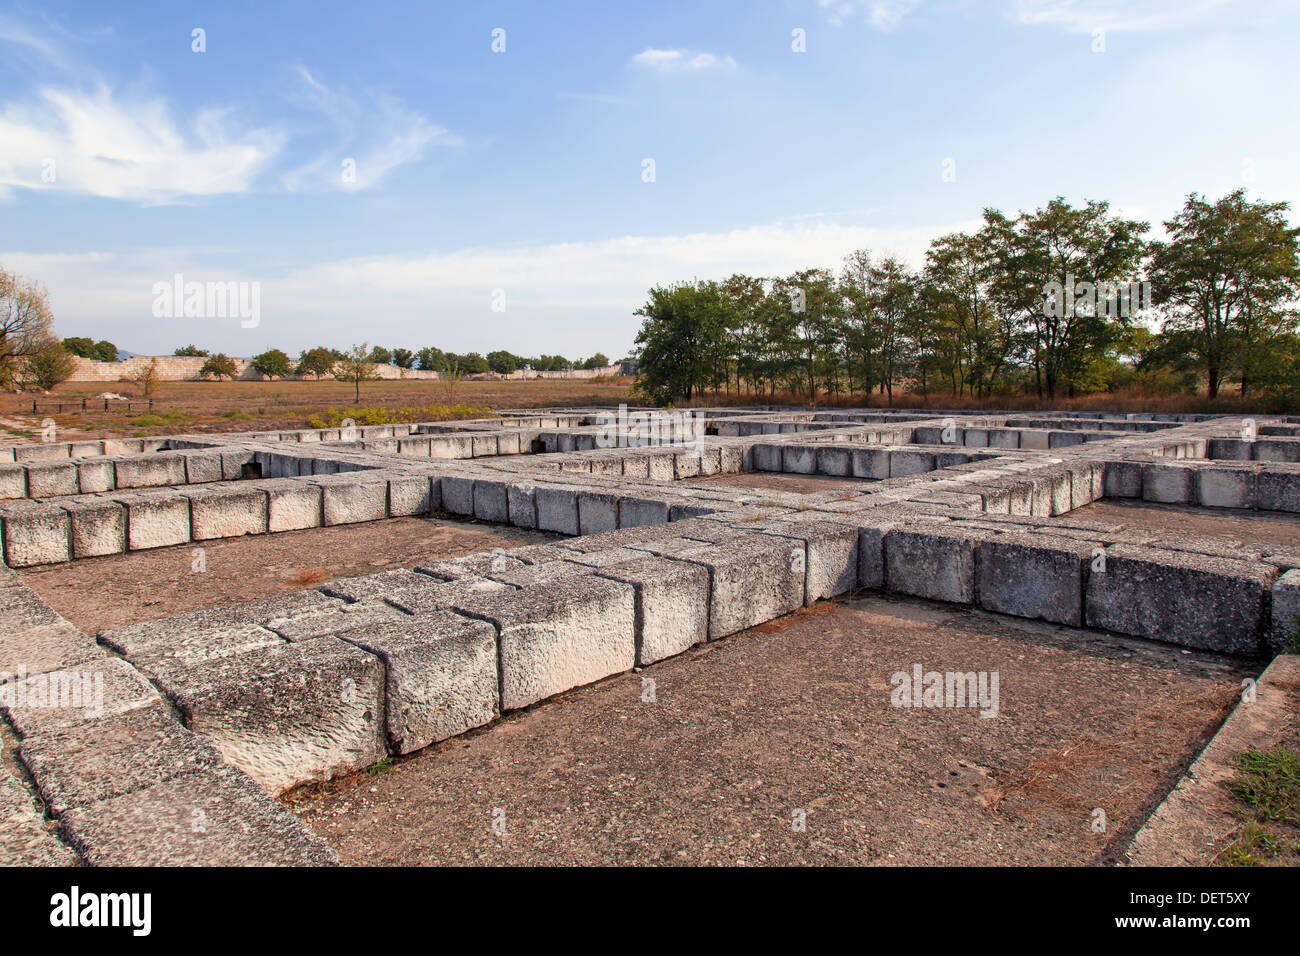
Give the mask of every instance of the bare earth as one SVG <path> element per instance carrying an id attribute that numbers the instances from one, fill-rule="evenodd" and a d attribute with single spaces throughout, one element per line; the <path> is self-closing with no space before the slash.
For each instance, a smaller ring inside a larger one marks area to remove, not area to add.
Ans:
<path id="1" fill-rule="evenodd" d="M 555 535 L 510 527 L 440 519 L 412 517 L 299 531 L 209 541 L 22 570 L 22 580 L 52 607 L 88 633 L 159 618 L 256 599 L 342 577 L 354 576 L 497 548 L 509 548 L 552 539 Z M 205 571 L 194 571 L 195 549 L 202 548 Z"/>
<path id="2" fill-rule="evenodd" d="M 1193 507 L 1117 499 L 1105 499 L 1069 512 L 1068 518 L 1122 524 L 1145 530 L 1216 536 L 1235 539 L 1249 544 L 1300 547 L 1300 515 L 1273 511 L 1263 512 L 1248 510 Z"/>
<path id="3" fill-rule="evenodd" d="M 919 601 L 868 597 L 818 606 L 648 668 L 562 695 L 487 728 L 425 750 L 373 775 L 364 773 L 289 797 L 291 808 L 352 864 L 947 864 L 1087 864 L 1112 860 L 1221 722 L 1250 666 L 1209 655 Z M 927 670 L 998 671 L 1001 713 L 984 719 L 974 709 L 900 709 L 890 705 L 891 675 L 918 662 Z M 1105 812 L 1106 832 L 1092 831 L 1097 807 Z M 806 813 L 806 831 L 795 832 L 796 810 Z M 646 678 L 654 681 L 653 702 L 645 702 Z"/>

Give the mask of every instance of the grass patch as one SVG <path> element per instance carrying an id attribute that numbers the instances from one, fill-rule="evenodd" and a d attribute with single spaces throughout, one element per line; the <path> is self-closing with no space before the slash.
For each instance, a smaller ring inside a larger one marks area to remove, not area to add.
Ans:
<path id="1" fill-rule="evenodd" d="M 366 768 L 366 773 L 372 776 L 376 776 L 390 769 L 394 766 L 395 762 L 393 756 L 387 756 Z"/>
<path id="2" fill-rule="evenodd" d="M 1235 774 L 1227 786 L 1239 803 L 1239 810 L 1245 821 L 1236 839 L 1221 854 L 1221 861 L 1230 866 L 1300 865 L 1300 752 L 1284 744 L 1265 751 L 1249 748 L 1235 757 Z"/>
<path id="3" fill-rule="evenodd" d="M 231 410 L 220 413 L 219 417 L 228 420 L 251 420 L 255 417 L 247 412 L 235 410 Z"/>
<path id="4" fill-rule="evenodd" d="M 459 403 L 454 405 L 431 404 L 427 405 L 393 408 L 384 406 L 333 408 L 313 414 L 307 419 L 311 428 L 331 428 L 340 426 L 347 419 L 359 426 L 399 424 L 438 421 L 462 420 L 477 418 L 498 417 L 488 409 Z"/>
<path id="5" fill-rule="evenodd" d="M 153 427 L 189 424 L 190 416 L 180 413 L 170 412 L 161 414 L 147 413 L 129 419 L 130 424 L 139 427 Z"/>

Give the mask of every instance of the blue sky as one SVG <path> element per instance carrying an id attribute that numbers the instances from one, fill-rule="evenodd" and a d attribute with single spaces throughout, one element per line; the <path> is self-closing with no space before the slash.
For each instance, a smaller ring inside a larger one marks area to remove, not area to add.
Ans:
<path id="1" fill-rule="evenodd" d="M 647 287 L 658 282 L 837 265 L 855 247 L 898 254 L 919 265 L 929 238 L 974 225 L 986 205 L 1014 212 L 1063 195 L 1076 203 L 1094 197 L 1158 226 L 1192 190 L 1216 196 L 1244 184 L 1258 197 L 1300 202 L 1300 133 L 1293 91 L 1300 4 L 1268 0 L 797 0 L 673 3 L 262 3 L 0 3 L 0 264 L 48 285 L 60 334 L 106 338 L 133 352 L 166 352 L 189 342 L 238 355 L 356 343 L 619 357 L 631 349 Z M 259 283 L 261 317 L 254 328 L 234 317 L 155 318 L 154 283 L 184 281 Z M 206 52 L 194 52 L 193 30 L 202 28 Z M 496 29 L 504 30 L 504 52 L 492 51 Z"/>

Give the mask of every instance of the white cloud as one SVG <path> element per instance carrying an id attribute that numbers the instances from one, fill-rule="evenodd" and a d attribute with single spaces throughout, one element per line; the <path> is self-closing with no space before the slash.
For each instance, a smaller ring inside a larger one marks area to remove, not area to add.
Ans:
<path id="1" fill-rule="evenodd" d="M 461 140 L 446 129 L 429 121 L 425 116 L 407 107 L 400 99 L 385 93 L 376 93 L 365 103 L 347 94 L 328 87 L 302 65 L 296 70 L 303 84 L 302 100 L 327 117 L 334 128 L 338 142 L 309 162 L 287 172 L 282 178 L 283 185 L 292 191 L 329 188 L 362 189 L 377 187 L 394 168 L 421 160 L 430 144 L 459 145 Z M 353 175 L 344 176 L 345 163 Z"/>
<path id="2" fill-rule="evenodd" d="M 1122 32 L 1171 28 L 1198 21 L 1214 10 L 1230 4 L 1233 0 L 1146 0 L 1139 4 L 1124 0 L 1016 0 L 1016 15 L 1018 22 L 1024 25 L 1050 25 L 1059 27 L 1071 33 L 1090 33 L 1095 30 Z"/>
<path id="3" fill-rule="evenodd" d="M 818 0 L 818 5 L 824 10 L 832 23 L 838 25 L 861 14 L 873 28 L 886 32 L 892 30 L 919 4 L 920 0 L 870 0 L 866 2 L 859 0 Z"/>
<path id="4" fill-rule="evenodd" d="M 731 56 L 722 56 L 707 52 L 695 52 L 683 49 L 664 49 L 649 48 L 631 58 L 631 63 L 638 67 L 666 73 L 687 72 L 695 72 L 718 69 L 727 70 L 734 70 L 738 64 Z"/>
<path id="5" fill-rule="evenodd" d="M 202 346 L 245 356 L 273 346 L 292 351 L 319 342 L 341 346 L 364 340 L 411 347 L 432 344 L 457 351 L 507 348 L 513 351 L 586 355 L 598 349 L 610 353 L 630 350 L 639 322 L 633 314 L 652 285 L 690 279 L 722 279 L 735 272 L 771 276 L 817 266 L 838 270 L 844 256 L 858 247 L 898 256 L 919 267 L 931 238 L 953 231 L 978 227 L 978 221 L 965 221 L 929 227 L 886 228 L 826 222 L 793 221 L 710 233 L 621 237 L 590 241 L 474 248 L 423 254 L 356 257 L 304 266 L 276 276 L 229 266 L 229 250 L 152 249 L 103 258 L 100 254 L 60 257 L 0 252 L 0 263 L 48 284 L 60 335 L 94 334 L 135 352 L 167 350 L 192 340 Z M 241 330 L 235 320 L 155 320 L 150 315 L 153 282 L 170 280 L 177 271 L 197 281 L 259 281 L 263 316 L 258 330 Z M 490 310 L 495 289 L 505 290 L 506 312 Z"/>
<path id="6" fill-rule="evenodd" d="M 282 147 L 283 137 L 269 130 L 235 131 L 226 110 L 212 109 L 197 113 L 186 127 L 174 121 L 162 99 L 120 102 L 106 85 L 97 85 L 91 93 L 69 88 L 42 88 L 31 103 L 5 103 L 0 111 L 0 193 L 13 188 L 64 190 L 104 197 L 152 203 L 169 203 L 192 197 L 243 192 L 249 188 L 255 176 Z"/>

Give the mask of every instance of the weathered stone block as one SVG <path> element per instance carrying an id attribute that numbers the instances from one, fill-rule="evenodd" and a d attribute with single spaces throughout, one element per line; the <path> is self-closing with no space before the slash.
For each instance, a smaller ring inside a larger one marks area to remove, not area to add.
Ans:
<path id="1" fill-rule="evenodd" d="M 859 556 L 859 531 L 843 524 L 800 517 L 794 520 L 767 522 L 762 529 L 764 534 L 779 536 L 802 542 L 804 546 L 805 584 L 804 604 L 809 606 L 817 601 L 848 592 L 857 585 Z M 797 563 L 799 559 L 792 551 L 791 558 Z"/>
<path id="2" fill-rule="evenodd" d="M 1031 534 L 1003 534 L 983 540 L 977 552 L 977 591 L 980 605 L 988 610 L 1028 618 L 1037 618 L 1074 627 L 1082 627 L 1085 584 L 1090 560 L 1094 550 L 1101 547 L 1101 543 Z"/>
<path id="3" fill-rule="evenodd" d="M 268 500 L 266 492 L 256 487 L 242 487 L 238 484 L 226 487 L 191 488 L 183 493 L 190 501 L 191 536 L 193 540 L 237 537 L 249 534 L 265 534 L 268 529 Z"/>
<path id="4" fill-rule="evenodd" d="M 3 539 L 3 555 L 5 563 L 12 567 L 22 567 L 68 561 L 71 557 L 70 536 L 70 523 L 66 510 L 52 504 L 27 500 L 17 500 L 0 507 L 0 535 Z"/>
<path id="5" fill-rule="evenodd" d="M 126 510 L 119 504 L 109 499 L 88 497 L 64 500 L 62 507 L 69 513 L 71 554 L 74 559 L 120 553 L 126 551 Z"/>
<path id="6" fill-rule="evenodd" d="M 536 486 L 535 497 L 537 513 L 537 527 L 541 530 L 553 531 L 574 536 L 579 535 L 579 519 L 577 494 L 574 489 L 549 486 Z"/>
<path id="7" fill-rule="evenodd" d="M 383 480 L 356 478 L 322 483 L 323 518 L 326 526 L 383 519 L 387 517 L 387 483 Z"/>
<path id="8" fill-rule="evenodd" d="M 322 489 L 319 484 L 291 479 L 282 479 L 261 482 L 258 486 L 268 497 L 268 531 L 277 532 L 320 527 L 323 520 Z"/>
<path id="9" fill-rule="evenodd" d="M 115 476 L 116 488 L 123 489 L 154 487 L 183 484 L 186 482 L 184 456 L 179 453 L 158 453 L 148 456 L 119 458 L 115 464 Z"/>
<path id="10" fill-rule="evenodd" d="M 796 557 L 802 550 L 778 539 L 760 535 L 742 535 L 719 543 L 685 548 L 671 557 L 699 564 L 709 569 L 711 586 L 709 632 L 710 640 L 721 638 L 787 614 L 803 605 L 806 560 L 802 565 Z"/>
<path id="11" fill-rule="evenodd" d="M 891 591 L 937 600 L 969 604 L 975 600 L 976 550 L 987 534 L 977 531 L 949 531 L 934 527 L 913 527 L 893 528 L 884 536 L 885 586 Z"/>
<path id="12" fill-rule="evenodd" d="M 218 659 L 180 671 L 159 683 L 176 705 L 190 729 L 205 736 L 229 762 L 241 768 L 273 795 L 299 784 L 365 768 L 384 757 L 384 677 L 382 663 L 372 654 L 330 636 L 300 643 L 272 645 Z"/>
<path id="13" fill-rule="evenodd" d="M 67 460 L 34 462 L 26 465 L 28 495 L 32 498 L 44 498 L 77 494 L 79 490 L 78 485 L 78 471 L 76 463 Z"/>
<path id="14" fill-rule="evenodd" d="M 1195 500 L 1200 506 L 1222 508 L 1256 508 L 1256 468 L 1203 467 L 1196 470 L 1195 478 Z"/>
<path id="15" fill-rule="evenodd" d="M 633 586 L 591 574 L 501 595 L 486 595 L 462 600 L 454 609 L 463 614 L 491 622 L 497 628 L 500 650 L 502 710 L 518 709 L 567 690 L 633 668 L 635 661 L 635 600 Z"/>
<path id="16" fill-rule="evenodd" d="M 1271 589 L 1271 618 L 1267 651 L 1272 654 L 1281 653 L 1289 644 L 1293 649 L 1300 644 L 1300 570 L 1289 570 L 1277 579 Z"/>
<path id="17" fill-rule="evenodd" d="M 378 656 L 383 661 L 386 680 L 386 729 L 390 750 L 401 755 L 490 722 L 498 714 L 499 702 L 496 629 L 488 623 L 443 611 L 420 615 L 401 623 L 348 633 L 344 639 Z"/>
<path id="18" fill-rule="evenodd" d="M 1184 646 L 1251 656 L 1259 654 L 1266 595 L 1278 572 L 1270 566 L 1191 553 L 1120 544 L 1107 548 L 1104 572 L 1090 574 L 1087 589 L 1087 625 Z"/>
<path id="19" fill-rule="evenodd" d="M 1195 486 L 1195 468 L 1173 464 L 1153 464 L 1144 465 L 1142 470 L 1143 500 L 1163 503 L 1188 504 L 1194 502 Z"/>
<path id="20" fill-rule="evenodd" d="M 128 548 L 132 551 L 173 545 L 190 541 L 190 511 L 188 499 L 173 490 L 154 492 L 143 491 L 126 495 L 114 495 L 113 499 L 127 509 Z"/>

